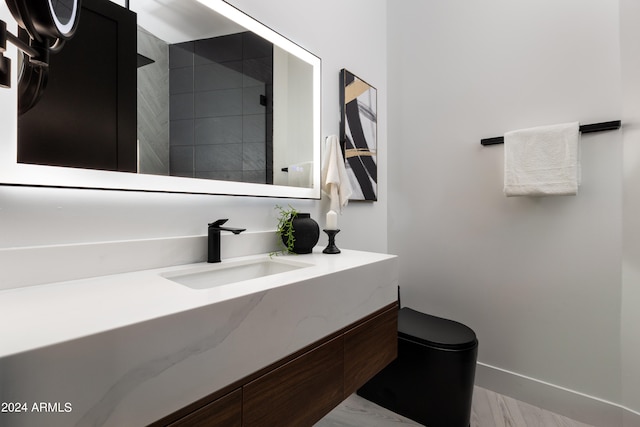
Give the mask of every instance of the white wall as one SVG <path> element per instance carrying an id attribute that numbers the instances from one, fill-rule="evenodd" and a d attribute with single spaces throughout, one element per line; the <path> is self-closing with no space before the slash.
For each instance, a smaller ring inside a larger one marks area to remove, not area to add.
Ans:
<path id="1" fill-rule="evenodd" d="M 219 218 L 230 218 L 229 225 L 246 227 L 250 231 L 275 230 L 275 204 L 291 204 L 300 210 L 311 212 L 322 227 L 328 204 L 327 200 L 316 201 L 239 197 L 213 196 L 13 187 L 0 186 L 0 271 L 10 252 L 19 247 L 200 235 L 206 234 L 206 223 Z M 323 136 L 339 133 L 338 71 L 344 66 L 361 75 L 386 94 L 386 2 L 382 0 L 353 0 L 346 7 L 338 0 L 315 2 L 311 14 L 307 3 L 290 0 L 263 1 L 257 0 L 236 0 L 233 4 L 322 58 L 322 130 Z M 382 152 L 380 166 L 380 200 L 372 204 L 353 204 L 348 207 L 339 224 L 342 230 L 336 242 L 340 247 L 385 252 L 387 248 L 386 149 L 386 95 L 379 98 L 380 107 L 379 144 Z M 2 115 L 0 125 L 5 139 L 15 126 L 15 117 Z M 0 14 L 4 20 L 10 17 L 3 1 L 0 5 Z M 37 269 L 40 261 L 34 258 L 24 269 Z M 10 92 L 4 89 L 3 99 L 15 92 L 15 87 Z M 373 234 L 366 224 L 378 224 Z M 97 258 L 91 261 L 98 267 L 103 260 Z M 326 237 L 322 236 L 319 244 L 326 244 Z M 361 10 L 367 10 L 366 19 L 362 17 Z"/>
<path id="2" fill-rule="evenodd" d="M 623 239 L 621 340 L 622 348 L 622 404 L 640 412 L 640 334 L 638 325 L 640 325 L 640 269 L 640 143 L 640 68 L 640 4 L 632 0 L 620 0 L 622 62 L 623 112 L 624 127 L 623 138 L 624 160 Z M 640 421 L 636 418 L 626 417 L 624 427 L 640 427 Z"/>
<path id="3" fill-rule="evenodd" d="M 300 173 L 291 175 L 287 172 L 283 172 L 281 168 L 288 168 L 293 165 L 305 163 L 310 164 L 313 160 L 313 147 L 309 144 L 300 144 L 299 141 L 309 140 L 313 138 L 313 72 L 311 65 L 275 46 L 273 57 L 273 183 L 279 185 L 299 185 L 305 187 L 312 185 L 311 168 L 309 174 L 305 176 Z"/>
<path id="4" fill-rule="evenodd" d="M 622 228 L 623 207 L 622 131 L 584 135 L 582 139 L 582 186 L 577 197 L 507 198 L 502 195 L 503 146 L 482 147 L 479 139 L 501 135 L 507 130 L 572 121 L 587 123 L 621 119 L 622 107 L 618 1 L 585 2 L 580 0 L 514 2 L 509 0 L 429 2 L 415 0 L 389 4 L 389 115 L 390 155 L 389 250 L 400 255 L 403 305 L 460 321 L 475 329 L 480 341 L 478 384 L 598 425 L 620 425 L 622 394 L 621 368 Z M 627 307 L 627 333 L 637 335 L 637 314 L 632 314 L 633 303 Z M 640 381 L 637 376 L 624 381 L 632 395 Z M 637 337 L 623 341 L 634 348 L 637 362 Z M 627 396 L 632 409 L 640 410 L 638 402 Z M 637 281 L 624 290 L 637 293 Z M 627 360 L 629 375 L 634 365 Z M 628 189 L 637 192 L 637 183 Z"/>

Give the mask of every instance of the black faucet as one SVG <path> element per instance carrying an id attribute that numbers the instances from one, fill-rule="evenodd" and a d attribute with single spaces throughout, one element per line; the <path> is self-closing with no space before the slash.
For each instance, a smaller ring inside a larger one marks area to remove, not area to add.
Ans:
<path id="1" fill-rule="evenodd" d="M 229 220 L 227 219 L 220 219 L 216 221 L 208 224 L 208 257 L 207 262 L 212 263 L 217 263 L 221 261 L 220 254 L 220 231 L 229 231 L 238 234 L 246 230 L 244 229 L 223 227 L 221 226 Z"/>

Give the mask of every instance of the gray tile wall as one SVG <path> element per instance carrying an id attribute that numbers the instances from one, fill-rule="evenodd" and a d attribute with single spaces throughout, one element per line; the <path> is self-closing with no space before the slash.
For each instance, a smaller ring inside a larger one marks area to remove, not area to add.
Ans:
<path id="1" fill-rule="evenodd" d="M 167 175 L 169 171 L 169 142 L 170 138 L 169 127 L 169 106 L 167 101 L 169 97 L 169 54 L 167 44 L 142 28 L 138 26 L 137 37 L 138 52 L 154 61 L 137 69 L 137 131 L 138 141 L 140 145 L 139 168 L 140 173 Z"/>
<path id="2" fill-rule="evenodd" d="M 271 100 L 273 73 L 273 46 L 269 43 L 251 33 L 240 33 L 232 35 L 183 43 L 169 46 L 170 84 L 170 168 L 173 175 L 249 182 L 272 183 L 272 172 L 270 147 L 272 143 L 271 107 L 260 104 L 261 94 Z"/>

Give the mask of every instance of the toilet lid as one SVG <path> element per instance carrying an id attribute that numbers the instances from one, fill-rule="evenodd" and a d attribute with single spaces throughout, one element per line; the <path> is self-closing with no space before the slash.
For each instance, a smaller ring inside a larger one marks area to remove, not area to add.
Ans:
<path id="1" fill-rule="evenodd" d="M 427 345 L 443 348 L 452 349 L 459 349 L 477 345 L 477 340 L 474 331 L 465 325 L 458 322 L 422 313 L 406 307 L 399 310 L 398 317 L 398 336 L 407 339 Z"/>

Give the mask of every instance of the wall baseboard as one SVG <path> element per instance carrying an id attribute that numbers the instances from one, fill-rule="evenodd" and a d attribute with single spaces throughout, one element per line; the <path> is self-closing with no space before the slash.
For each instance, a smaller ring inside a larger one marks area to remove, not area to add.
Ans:
<path id="1" fill-rule="evenodd" d="M 621 405 L 592 396 L 519 374 L 479 362 L 478 361 L 475 381 L 476 385 L 576 420 L 599 427 L 633 427 L 640 426 L 640 413 L 634 411 Z"/>

